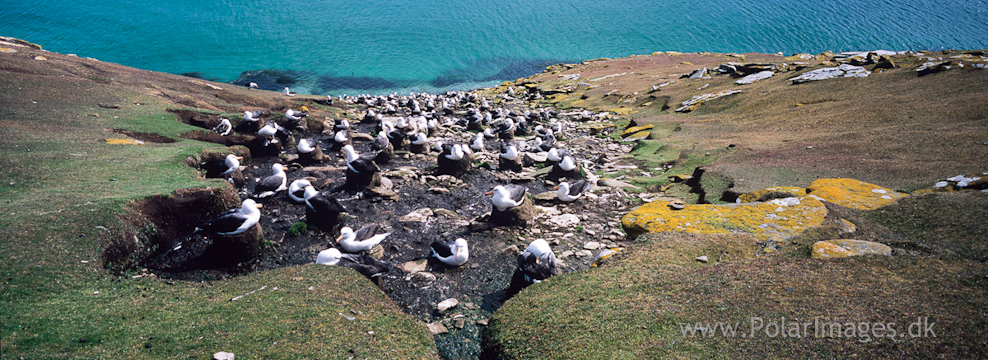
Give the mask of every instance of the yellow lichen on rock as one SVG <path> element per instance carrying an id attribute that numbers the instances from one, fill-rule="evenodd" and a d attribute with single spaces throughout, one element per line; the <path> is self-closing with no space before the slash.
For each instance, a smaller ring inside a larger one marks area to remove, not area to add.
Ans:
<path id="1" fill-rule="evenodd" d="M 807 229 L 821 225 L 828 211 L 823 203 L 812 197 L 778 199 L 766 202 L 718 205 L 707 204 L 701 205 L 687 205 L 681 210 L 671 210 L 669 201 L 653 201 L 634 210 L 622 218 L 622 224 L 626 232 L 631 236 L 637 236 L 646 232 L 668 232 L 679 231 L 702 234 L 720 234 L 736 232 L 748 233 L 760 240 L 769 240 L 780 241 L 801 233 Z"/>
<path id="2" fill-rule="evenodd" d="M 871 184 L 848 178 L 838 179 L 819 179 L 813 182 L 807 189 L 807 193 L 828 202 L 851 208 L 863 210 L 872 210 L 895 203 L 898 199 L 909 195 Z"/>
<path id="3" fill-rule="evenodd" d="M 650 124 L 646 125 L 638 126 L 628 128 L 623 131 L 621 135 L 623 137 L 628 137 L 628 136 L 642 131 L 647 130 L 654 128 L 654 124 Z"/>
<path id="4" fill-rule="evenodd" d="M 838 239 L 834 240 L 829 240 L 828 242 L 844 248 L 858 255 L 880 255 L 891 256 L 892 248 L 884 244 L 872 241 L 849 239 Z"/>
<path id="5" fill-rule="evenodd" d="M 892 251 L 891 247 L 877 242 L 851 239 L 835 239 L 837 240 L 819 241 L 813 244 L 811 252 L 811 257 L 816 258 L 836 258 L 863 255 L 879 255 L 890 256 Z"/>
<path id="6" fill-rule="evenodd" d="M 739 202 L 744 203 L 757 201 L 763 196 L 772 193 L 787 193 L 797 197 L 806 196 L 806 189 L 798 187 L 771 187 L 765 189 L 743 194 L 738 197 Z"/>
<path id="7" fill-rule="evenodd" d="M 109 138 L 105 140 L 107 144 L 112 144 L 133 145 L 145 145 L 144 141 L 129 139 L 125 139 Z"/>
<path id="8" fill-rule="evenodd" d="M 839 258 L 858 255 L 852 251 L 832 243 L 824 241 L 820 241 L 813 244 L 811 253 L 811 257 L 819 259 L 835 258 Z"/>

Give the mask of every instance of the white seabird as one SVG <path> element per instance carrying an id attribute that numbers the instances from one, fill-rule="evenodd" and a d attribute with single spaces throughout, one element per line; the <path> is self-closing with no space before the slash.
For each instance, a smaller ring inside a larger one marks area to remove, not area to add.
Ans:
<path id="1" fill-rule="evenodd" d="M 316 150 L 314 146 L 310 144 L 308 139 L 304 139 L 299 140 L 297 147 L 297 151 L 302 154 L 307 154 L 312 152 Z"/>
<path id="2" fill-rule="evenodd" d="M 524 280 L 528 283 L 538 283 L 558 273 L 555 255 L 548 243 L 543 239 L 538 239 L 531 242 L 525 251 L 518 255 L 518 269 L 524 276 Z"/>
<path id="3" fill-rule="evenodd" d="M 552 189 L 557 191 L 557 198 L 564 202 L 573 202 L 582 196 L 584 192 L 588 191 L 592 188 L 592 184 L 586 180 L 579 180 L 573 183 L 563 182 Z"/>
<path id="4" fill-rule="evenodd" d="M 346 267 L 357 271 L 368 278 L 372 278 L 380 276 L 386 273 L 391 268 L 387 263 L 377 259 L 368 254 L 357 255 L 355 254 L 344 254 L 335 248 L 330 248 L 320 252 L 315 263 L 325 265 Z"/>
<path id="5" fill-rule="evenodd" d="M 509 184 L 507 185 L 498 185 L 494 187 L 492 191 L 486 192 L 485 195 L 492 195 L 492 204 L 501 211 L 521 205 L 524 201 L 528 189 L 526 187 L 514 184 Z"/>
<path id="6" fill-rule="evenodd" d="M 430 246 L 432 250 L 432 255 L 445 264 L 452 266 L 460 266 L 469 260 L 469 254 L 468 245 L 465 239 L 461 238 L 458 238 L 454 241 L 435 240 Z"/>
<path id="7" fill-rule="evenodd" d="M 295 121 L 300 120 L 308 115 L 309 114 L 305 111 L 298 111 L 290 109 L 289 108 L 286 112 L 285 116 L 289 119 Z"/>
<path id="8" fill-rule="evenodd" d="M 240 161 L 244 158 L 233 154 L 229 154 L 224 159 L 217 159 L 201 163 L 199 167 L 207 171 L 206 177 L 217 177 L 229 174 L 239 169 L 240 165 Z"/>
<path id="9" fill-rule="evenodd" d="M 349 227 L 345 227 L 341 229 L 341 234 L 337 239 L 342 251 L 349 253 L 358 253 L 363 251 L 367 251 L 377 245 L 387 237 L 391 233 L 375 234 L 380 227 L 378 224 L 371 224 L 360 228 L 356 232 Z"/>
<path id="10" fill-rule="evenodd" d="M 325 215 L 332 218 L 347 210 L 336 198 L 323 195 L 312 186 L 307 186 L 304 191 L 304 198 L 307 208 L 316 214 Z"/>
<path id="11" fill-rule="evenodd" d="M 295 96 L 297 93 L 293 91 L 290 91 L 289 87 L 285 87 L 284 89 L 284 93 L 288 96 Z"/>
<path id="12" fill-rule="evenodd" d="M 231 123 L 229 119 L 222 118 L 220 123 L 215 127 L 214 126 L 213 131 L 222 136 L 225 136 L 229 135 L 233 128 Z"/>
<path id="13" fill-rule="evenodd" d="M 305 188 L 312 186 L 311 181 L 304 179 L 297 179 L 290 184 L 288 188 L 288 197 L 292 200 L 296 202 L 301 203 L 305 202 Z"/>
<path id="14" fill-rule="evenodd" d="M 259 220 L 261 215 L 258 209 L 262 206 L 251 199 L 247 199 L 242 202 L 241 207 L 229 210 L 200 224 L 195 230 L 196 233 L 203 230 L 220 235 L 237 235 L 245 232 L 256 224 Z"/>
<path id="15" fill-rule="evenodd" d="M 245 111 L 243 117 L 245 121 L 249 122 L 254 123 L 259 121 L 261 116 L 263 116 L 264 112 L 263 110 L 255 110 L 253 111 Z"/>
<path id="16" fill-rule="evenodd" d="M 258 134 L 266 138 L 265 145 L 266 146 L 270 143 L 277 143 L 278 139 L 274 137 L 279 131 L 283 131 L 285 129 L 279 125 L 274 121 L 268 121 L 266 125 L 259 130 L 258 129 Z"/>
<path id="17" fill-rule="evenodd" d="M 481 152 L 485 150 L 484 138 L 484 134 L 479 133 L 474 136 L 474 137 L 470 145 L 471 149 L 477 152 Z"/>
<path id="18" fill-rule="evenodd" d="M 270 197 L 280 191 L 283 191 L 287 189 L 287 177 L 283 165 L 276 163 L 272 165 L 273 174 L 259 181 L 255 186 L 255 197 L 260 198 Z"/>

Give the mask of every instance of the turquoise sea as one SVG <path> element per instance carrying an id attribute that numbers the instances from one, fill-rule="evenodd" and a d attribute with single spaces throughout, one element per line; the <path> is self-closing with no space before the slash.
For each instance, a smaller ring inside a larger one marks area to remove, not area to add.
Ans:
<path id="1" fill-rule="evenodd" d="M 6 0 L 0 6 L 0 35 L 20 38 L 43 45 L 46 50 L 100 59 L 143 69 L 185 74 L 227 82 L 257 81 L 264 88 L 279 90 L 286 86 L 302 93 L 329 94 L 433 92 L 488 86 L 541 71 L 545 65 L 604 57 L 618 57 L 668 50 L 680 51 L 818 53 L 822 51 L 980 49 L 988 48 L 988 14 L 984 0 L 840 0 L 836 1 L 780 0 L 750 1 L 728 0 L 686 1 L 553 0 L 451 1 L 368 0 L 360 1 L 320 0 L 220 0 L 96 1 Z"/>

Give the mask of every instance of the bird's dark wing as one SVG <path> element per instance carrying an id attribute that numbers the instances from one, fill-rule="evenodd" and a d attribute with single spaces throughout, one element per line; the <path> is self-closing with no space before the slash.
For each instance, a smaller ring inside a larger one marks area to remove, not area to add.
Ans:
<path id="1" fill-rule="evenodd" d="M 317 213 L 348 212 L 346 208 L 334 197 L 329 197 L 319 194 L 307 200 L 306 201 L 310 208 Z"/>
<path id="2" fill-rule="evenodd" d="M 221 232 L 230 232 L 237 229 L 242 224 L 246 221 L 246 217 L 238 212 L 238 209 L 231 209 L 202 223 L 199 227 L 208 231 L 216 233 Z"/>
<path id="3" fill-rule="evenodd" d="M 390 270 L 390 264 L 386 262 L 379 260 L 368 254 L 359 255 L 349 254 L 344 254 L 338 265 L 354 269 L 366 277 L 371 278 L 385 274 Z"/>
<path id="4" fill-rule="evenodd" d="M 524 200 L 524 197 L 528 189 L 526 187 L 514 184 L 509 184 L 504 187 L 508 191 L 510 199 L 513 201 L 520 203 Z"/>
<path id="5" fill-rule="evenodd" d="M 356 171 L 360 173 L 374 173 L 380 171 L 376 164 L 370 159 L 368 159 L 361 157 L 357 157 L 359 158 L 353 161 L 349 165 Z"/>
<path id="6" fill-rule="evenodd" d="M 369 238 L 375 235 L 377 231 L 380 226 L 377 224 L 370 224 L 365 226 L 364 226 L 354 232 L 355 238 L 358 242 Z"/>
<path id="7" fill-rule="evenodd" d="M 587 180 L 579 180 L 570 184 L 569 193 L 570 196 L 576 196 L 581 194 L 590 188 L 590 184 Z"/>
<path id="8" fill-rule="evenodd" d="M 274 175 L 265 178 L 256 184 L 255 189 L 255 193 L 259 193 L 267 191 L 274 191 L 281 186 L 282 182 L 282 177 Z"/>
<path id="9" fill-rule="evenodd" d="M 437 239 L 430 244 L 432 250 L 436 252 L 439 256 L 444 257 L 448 257 L 453 255 L 451 244 L 453 243 L 447 240 L 443 240 Z"/>
<path id="10" fill-rule="evenodd" d="M 376 150 L 382 150 L 386 148 L 389 143 L 389 142 L 386 137 L 376 137 L 372 144 L 372 148 Z"/>

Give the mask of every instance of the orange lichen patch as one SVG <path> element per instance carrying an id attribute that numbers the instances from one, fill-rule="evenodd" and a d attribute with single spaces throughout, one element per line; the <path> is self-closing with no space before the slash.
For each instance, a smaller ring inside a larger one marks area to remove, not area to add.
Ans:
<path id="1" fill-rule="evenodd" d="M 145 145 L 144 141 L 129 139 L 123 139 L 109 138 L 104 140 L 107 142 L 105 143 L 110 144 L 135 145 Z"/>
<path id="2" fill-rule="evenodd" d="M 910 195 L 853 179 L 842 178 L 840 179 L 819 179 L 813 182 L 807 189 L 807 193 L 828 202 L 860 210 L 872 210 L 895 203 L 897 199 Z"/>
<path id="3" fill-rule="evenodd" d="M 631 127 L 626 129 L 621 133 L 622 137 L 628 137 L 628 136 L 636 133 L 654 128 L 654 124 L 649 124 L 647 125 Z"/>
<path id="4" fill-rule="evenodd" d="M 887 256 L 891 255 L 892 249 L 887 245 L 871 241 L 847 239 L 836 239 L 838 240 L 820 241 L 813 244 L 811 255 L 814 258 L 836 258 L 863 255 L 883 255 Z"/>
<path id="5" fill-rule="evenodd" d="M 646 232 L 658 233 L 672 231 L 681 231 L 702 234 L 722 234 L 736 232 L 747 233 L 762 241 L 769 240 L 780 241 L 801 233 L 807 229 L 821 225 L 828 212 L 823 203 L 813 197 L 802 197 L 771 200 L 772 201 L 741 204 L 713 205 L 708 204 L 700 205 L 687 204 L 682 210 L 671 209 L 668 201 L 653 201 L 634 210 L 622 218 L 622 225 L 629 235 L 636 236 Z"/>
<path id="6" fill-rule="evenodd" d="M 805 196 L 807 193 L 805 188 L 795 187 L 772 187 L 761 190 L 759 190 L 749 193 L 743 194 L 738 197 L 738 201 L 741 203 L 754 202 L 766 195 L 772 193 L 788 193 L 795 197 Z"/>

